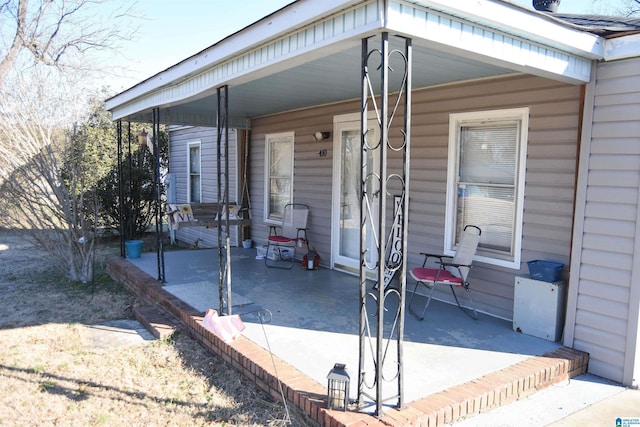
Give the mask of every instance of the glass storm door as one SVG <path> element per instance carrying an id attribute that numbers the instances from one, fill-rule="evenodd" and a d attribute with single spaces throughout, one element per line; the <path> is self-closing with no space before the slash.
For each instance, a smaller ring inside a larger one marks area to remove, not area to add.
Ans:
<path id="1" fill-rule="evenodd" d="M 359 272 L 360 252 L 360 212 L 361 194 L 360 190 L 361 176 L 361 151 L 360 122 L 358 114 L 337 117 L 334 121 L 334 170 L 332 232 L 332 264 L 333 268 L 354 272 Z M 370 222 L 366 224 L 367 230 L 366 234 L 367 260 L 373 262 L 377 256 L 374 243 L 375 239 Z M 368 155 L 367 169 L 371 171 L 378 165 L 377 155 Z M 371 138 L 375 141 L 379 133 L 373 123 L 369 124 Z M 377 215 L 377 197 L 370 208 L 373 213 Z"/>

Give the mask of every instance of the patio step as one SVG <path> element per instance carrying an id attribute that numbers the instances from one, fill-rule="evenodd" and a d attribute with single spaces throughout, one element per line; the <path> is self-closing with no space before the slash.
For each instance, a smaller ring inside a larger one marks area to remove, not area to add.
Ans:
<path id="1" fill-rule="evenodd" d="M 136 319 L 137 320 L 158 339 L 165 339 L 170 337 L 175 332 L 178 327 L 178 322 L 157 308 L 150 305 L 138 305 L 133 307 L 133 312 Z"/>

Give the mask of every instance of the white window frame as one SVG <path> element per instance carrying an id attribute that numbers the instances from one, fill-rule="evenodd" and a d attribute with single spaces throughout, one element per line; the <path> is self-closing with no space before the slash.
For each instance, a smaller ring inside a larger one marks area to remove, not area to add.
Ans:
<path id="1" fill-rule="evenodd" d="M 292 130 L 291 132 L 285 132 L 269 134 L 265 135 L 265 161 L 264 196 L 264 221 L 267 223 L 279 224 L 282 220 L 281 216 L 270 211 L 270 201 L 271 197 L 270 182 L 271 178 L 270 174 L 272 158 L 270 158 L 271 154 L 270 145 L 273 141 L 288 138 L 290 139 L 290 151 L 289 155 L 291 156 L 290 162 L 291 168 L 290 172 L 286 175 L 280 176 L 280 178 L 288 178 L 290 182 L 288 199 L 290 203 L 293 199 L 294 157 L 294 150 L 295 134 Z"/>
<path id="2" fill-rule="evenodd" d="M 202 203 L 202 188 L 203 184 L 202 169 L 202 149 L 201 140 L 191 141 L 187 143 L 187 203 Z M 199 166 L 199 170 L 198 174 L 200 178 L 199 202 L 194 202 L 192 199 L 191 182 L 191 178 L 193 174 L 191 170 L 191 148 L 195 146 L 199 147 L 198 148 L 199 156 L 198 160 Z"/>
<path id="3" fill-rule="evenodd" d="M 460 130 L 463 126 L 488 124 L 499 122 L 516 122 L 519 126 L 519 140 L 516 155 L 517 163 L 516 167 L 514 207 L 514 222 L 512 226 L 512 250 L 511 254 L 487 251 L 479 247 L 474 259 L 477 261 L 509 268 L 520 269 L 522 241 L 523 213 L 524 209 L 524 194 L 526 163 L 526 152 L 528 137 L 529 108 L 517 108 L 513 109 L 495 110 L 450 114 L 446 207 L 444 245 L 444 254 L 449 255 L 455 255 L 455 238 L 457 215 L 458 185 L 460 154 Z"/>

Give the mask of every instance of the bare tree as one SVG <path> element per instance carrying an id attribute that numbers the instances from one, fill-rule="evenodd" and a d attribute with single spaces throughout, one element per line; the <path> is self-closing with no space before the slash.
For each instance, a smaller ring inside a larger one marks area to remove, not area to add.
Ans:
<path id="1" fill-rule="evenodd" d="M 11 71 L 24 65 L 39 63 L 61 68 L 68 67 L 76 71 L 92 63 L 86 59 L 89 53 L 104 50 L 117 50 L 119 41 L 130 39 L 137 29 L 127 18 L 132 17 L 131 6 L 118 8 L 115 0 L 0 0 L 0 87 L 4 84 L 7 76 Z"/>
<path id="2" fill-rule="evenodd" d="M 611 15 L 619 16 L 628 17 L 640 16 L 640 0 L 624 0 L 619 4 L 613 4 L 613 6 L 609 0 L 594 0 L 594 5 L 596 6 L 596 10 L 604 14 Z"/>
<path id="3" fill-rule="evenodd" d="M 627 0 L 626 5 L 625 16 L 640 16 L 640 0 Z"/>
<path id="4" fill-rule="evenodd" d="M 30 233 L 64 275 L 73 280 L 86 282 L 92 279 L 94 248 L 99 209 L 94 187 L 101 177 L 97 163 L 105 160 L 109 145 L 115 146 L 115 138 L 105 138 L 105 146 L 98 147 L 89 129 L 73 124 L 88 123 L 90 88 L 94 87 L 100 68 L 96 54 L 106 50 L 117 50 L 120 42 L 130 37 L 136 29 L 128 6 L 118 9 L 118 4 L 125 5 L 126 1 L 114 0 L 0 0 L 0 123 L 0 212 L 0 225 L 36 230 Z"/>
<path id="5" fill-rule="evenodd" d="M 3 197 L 0 207 L 0 212 L 5 226 L 35 230 L 31 235 L 42 248 L 46 250 L 53 263 L 66 277 L 76 281 L 87 282 L 92 279 L 95 236 L 99 208 L 93 187 L 97 178 L 95 172 L 100 169 L 92 153 L 91 142 L 73 127 L 63 127 L 61 119 L 71 120 L 72 116 L 67 105 L 82 104 L 83 93 L 74 92 L 72 82 L 64 81 L 58 76 L 31 73 L 26 79 L 14 80 L 14 89 L 10 92 L 5 91 L 0 113 L 0 180 Z M 52 97 L 52 82 L 58 89 Z"/>

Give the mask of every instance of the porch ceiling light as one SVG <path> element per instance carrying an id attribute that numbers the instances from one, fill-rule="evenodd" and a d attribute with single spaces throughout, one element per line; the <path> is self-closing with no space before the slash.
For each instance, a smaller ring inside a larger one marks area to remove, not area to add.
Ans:
<path id="1" fill-rule="evenodd" d="M 314 133 L 314 140 L 317 141 L 322 141 L 327 140 L 330 138 L 331 134 L 330 132 L 323 132 L 319 131 Z"/>
<path id="2" fill-rule="evenodd" d="M 328 409 L 335 409 L 345 411 L 347 410 L 349 401 L 349 390 L 350 376 L 345 364 L 336 363 L 327 376 L 328 381 L 327 392 L 327 405 Z"/>

